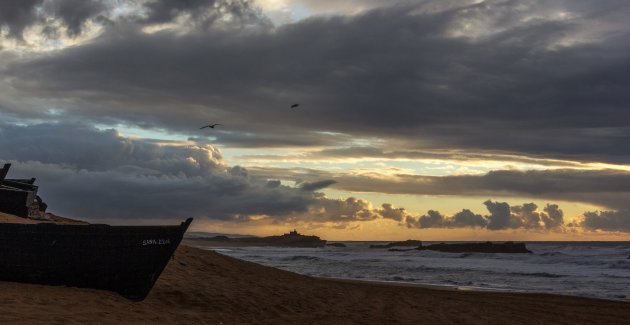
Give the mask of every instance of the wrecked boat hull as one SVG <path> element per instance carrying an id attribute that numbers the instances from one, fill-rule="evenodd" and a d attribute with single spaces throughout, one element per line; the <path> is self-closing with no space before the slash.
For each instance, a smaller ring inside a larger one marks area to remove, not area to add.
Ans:
<path id="1" fill-rule="evenodd" d="M 98 225 L 66 225 L 45 223 L 35 224 L 0 224 L 0 280 L 50 285 L 61 285 L 109 290 L 116 292 L 132 300 L 143 300 L 148 294 L 180 243 L 185 232 L 192 221 L 191 217 L 177 226 L 120 226 Z"/>

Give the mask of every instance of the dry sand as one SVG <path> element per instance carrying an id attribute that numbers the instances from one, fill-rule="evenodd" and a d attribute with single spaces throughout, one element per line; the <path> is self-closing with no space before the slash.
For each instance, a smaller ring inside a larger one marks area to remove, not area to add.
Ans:
<path id="1" fill-rule="evenodd" d="M 372 283 L 325 280 L 304 276 L 234 259 L 213 252 L 185 246 L 181 246 L 146 300 L 142 302 L 131 302 L 114 293 L 98 290 L 0 282 L 0 323 L 40 323 L 193 324 L 248 324 L 255 323 L 278 324 L 437 324 L 442 323 L 485 324 L 626 324 L 630 318 L 630 303 L 582 298 L 539 294 L 522 294 L 439 290 L 408 286 L 397 286 Z"/>
<path id="2" fill-rule="evenodd" d="M 49 223 L 61 224 L 68 225 L 76 224 L 77 225 L 87 225 L 88 223 L 84 221 L 67 218 L 62 217 L 55 215 L 51 213 L 46 213 L 46 219 L 39 219 L 25 218 L 10 214 L 0 212 L 0 223 L 28 224 Z"/>
<path id="3" fill-rule="evenodd" d="M 33 224 L 38 223 L 34 220 L 26 218 L 22 218 L 14 215 L 1 212 L 0 213 L 0 223 L 7 223 L 28 224 Z"/>

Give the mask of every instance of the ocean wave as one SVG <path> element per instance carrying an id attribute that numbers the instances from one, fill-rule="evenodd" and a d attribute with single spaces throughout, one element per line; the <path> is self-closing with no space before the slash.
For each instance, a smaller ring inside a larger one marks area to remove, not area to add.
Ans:
<path id="1" fill-rule="evenodd" d="M 558 259 L 542 260 L 536 261 L 532 263 L 543 265 L 556 264 L 568 266 L 591 267 L 603 267 L 608 266 L 609 262 L 601 260 L 581 260 L 574 258 L 556 258 Z"/>
<path id="2" fill-rule="evenodd" d="M 412 282 L 417 280 L 418 279 L 407 277 L 398 276 L 394 276 L 390 278 L 386 278 L 385 280 L 401 281 L 406 282 Z"/>
<path id="3" fill-rule="evenodd" d="M 618 261 L 611 263 L 608 264 L 608 267 L 612 269 L 629 269 L 630 271 L 630 261 L 626 260 L 622 260 Z"/>
<path id="4" fill-rule="evenodd" d="M 285 261 L 291 261 L 310 260 L 310 261 L 323 260 L 320 258 L 315 256 L 297 255 L 295 256 L 291 256 L 285 257 L 280 260 Z"/>
<path id="5" fill-rule="evenodd" d="M 221 248 L 210 248 L 212 249 L 208 249 L 219 253 L 228 253 L 233 251 L 233 249 Z"/>
<path id="6" fill-rule="evenodd" d="M 565 277 L 568 275 L 563 275 L 550 273 L 544 272 L 535 272 L 531 273 L 523 272 L 514 272 L 510 273 L 507 273 L 511 275 L 524 276 L 538 277 L 547 278 L 556 278 Z"/>
<path id="7" fill-rule="evenodd" d="M 383 262 L 386 260 L 379 258 L 370 258 L 368 259 L 351 259 L 350 262 L 355 263 L 370 263 L 379 262 Z"/>
<path id="8" fill-rule="evenodd" d="M 417 266 L 406 267 L 402 269 L 406 272 L 411 272 L 412 274 L 419 273 L 433 273 L 448 272 L 452 272 L 456 273 L 458 272 L 469 271 L 469 270 L 461 268 L 447 267 L 430 267 L 421 265 L 417 265 Z"/>
<path id="9" fill-rule="evenodd" d="M 549 252 L 538 254 L 540 256 L 571 256 L 569 255 L 561 252 L 557 252 L 553 251 L 555 252 Z"/>
<path id="10" fill-rule="evenodd" d="M 263 258 L 267 258 L 267 256 L 255 255 L 244 255 L 240 257 L 244 259 L 252 258 L 256 259 Z"/>
<path id="11" fill-rule="evenodd" d="M 345 278 L 463 286 L 487 289 L 494 288 L 540 292 L 559 293 L 613 299 L 628 299 L 622 296 L 629 297 L 630 277 L 626 276 L 630 267 L 626 244 L 618 245 L 586 245 L 580 243 L 567 245 L 564 249 L 559 245 L 531 244 L 534 254 L 451 253 L 428 251 L 398 252 L 389 252 L 358 247 L 351 247 L 334 251 L 321 250 L 262 248 L 248 248 L 229 251 L 227 255 L 308 275 Z"/>

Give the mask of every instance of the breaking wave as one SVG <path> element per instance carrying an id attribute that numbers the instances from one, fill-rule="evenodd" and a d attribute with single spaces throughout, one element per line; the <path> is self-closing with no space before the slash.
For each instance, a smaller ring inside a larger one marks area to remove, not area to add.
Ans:
<path id="1" fill-rule="evenodd" d="M 609 299 L 627 299 L 630 295 L 630 260 L 628 256 L 629 243 L 526 243 L 535 254 L 451 253 L 428 251 L 396 252 L 369 249 L 370 242 L 344 242 L 348 247 L 331 249 L 323 248 L 243 248 L 219 251 L 223 254 L 303 274 L 324 277 L 403 282 L 496 290 L 539 292 L 595 297 Z"/>

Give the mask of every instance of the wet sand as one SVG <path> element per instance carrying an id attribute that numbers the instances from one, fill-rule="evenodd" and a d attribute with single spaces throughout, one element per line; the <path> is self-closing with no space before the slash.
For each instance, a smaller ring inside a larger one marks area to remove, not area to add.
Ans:
<path id="1" fill-rule="evenodd" d="M 132 302 L 114 293 L 98 290 L 0 282 L 0 323 L 48 323 L 187 324 L 249 324 L 254 323 L 277 324 L 556 324 L 622 324 L 630 320 L 630 302 L 624 302 L 552 295 L 445 290 L 360 281 L 329 280 L 304 276 L 235 259 L 213 252 L 185 246 L 181 246 L 146 300 L 141 302 Z"/>

